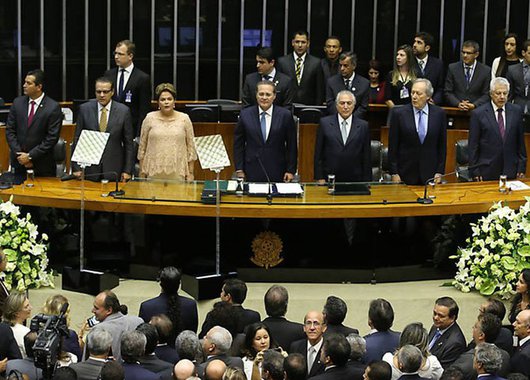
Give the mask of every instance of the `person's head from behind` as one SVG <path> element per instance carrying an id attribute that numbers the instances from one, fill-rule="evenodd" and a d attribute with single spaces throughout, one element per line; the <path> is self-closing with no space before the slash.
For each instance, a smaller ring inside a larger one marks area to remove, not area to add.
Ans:
<path id="1" fill-rule="evenodd" d="M 42 312 L 47 315 L 60 315 L 63 305 L 69 303 L 68 299 L 64 296 L 60 294 L 56 294 L 47 298 L 44 305 L 43 304 Z M 71 309 L 69 305 L 65 313 L 66 320 L 68 327 L 70 324 L 70 311 Z"/>
<path id="2" fill-rule="evenodd" d="M 325 320 L 327 325 L 340 325 L 344 320 L 346 316 L 347 312 L 347 306 L 345 302 L 341 298 L 334 296 L 329 296 L 326 301 L 326 303 L 323 308 L 323 312 Z"/>
<path id="3" fill-rule="evenodd" d="M 244 372 L 244 371 L 239 368 L 228 367 L 225 372 L 222 378 L 222 380 L 247 380 L 246 376 Z"/>
<path id="4" fill-rule="evenodd" d="M 207 364 L 205 368 L 205 372 L 204 376 L 205 380 L 222 380 L 222 379 L 227 367 L 225 363 L 222 361 L 217 359 L 209 362 Z"/>
<path id="5" fill-rule="evenodd" d="M 145 355 L 149 355 L 153 353 L 158 343 L 158 334 L 156 328 L 152 325 L 148 323 L 142 323 L 136 327 L 136 331 L 141 332 L 146 338 Z"/>
<path id="6" fill-rule="evenodd" d="M 160 314 L 152 316 L 148 323 L 155 327 L 158 334 L 158 342 L 161 344 L 165 344 L 170 343 L 169 340 L 172 335 L 173 331 L 173 325 L 170 319 L 164 314 Z"/>
<path id="7" fill-rule="evenodd" d="M 28 358 L 33 358 L 34 354 L 33 347 L 36 341 L 38 336 L 37 332 L 29 331 L 24 337 L 24 347 Z"/>
<path id="8" fill-rule="evenodd" d="M 444 370 L 443 373 L 440 379 L 441 380 L 464 380 L 464 374 L 459 368 L 452 366 Z"/>
<path id="9" fill-rule="evenodd" d="M 98 328 L 100 329 L 91 330 L 87 336 L 86 346 L 88 351 L 89 355 L 99 358 L 106 358 L 109 354 L 111 350 L 113 340 L 111 334 L 106 330 L 102 328 Z"/>
<path id="10" fill-rule="evenodd" d="M 363 380 L 390 380 L 392 375 L 392 370 L 390 365 L 386 362 L 381 360 L 382 361 L 374 361 L 368 364 L 364 372 L 363 376 Z"/>
<path id="11" fill-rule="evenodd" d="M 180 359 L 175 365 L 173 371 L 173 378 L 177 380 L 185 380 L 192 376 L 196 376 L 196 369 L 195 364 L 191 361 L 187 359 Z"/>
<path id="12" fill-rule="evenodd" d="M 350 346 L 350 359 L 353 361 L 357 361 L 361 362 L 366 354 L 366 341 L 363 337 L 355 333 L 353 333 L 346 336 L 346 340 L 347 340 Z"/>
<path id="13" fill-rule="evenodd" d="M 455 300 L 450 297 L 445 296 L 437 299 L 434 306 L 433 311 L 433 322 L 434 326 L 440 330 L 444 330 L 452 325 L 458 318 L 459 308 Z"/>
<path id="14" fill-rule="evenodd" d="M 198 357 L 202 357 L 202 347 L 197 334 L 192 331 L 188 330 L 183 330 L 177 337 L 175 341 L 175 347 L 180 359 L 187 359 L 191 361 L 197 361 Z"/>
<path id="15" fill-rule="evenodd" d="M 489 313 L 496 315 L 500 320 L 502 322 L 506 314 L 506 308 L 503 302 L 496 298 L 490 297 L 480 306 L 479 310 L 480 314 Z"/>
<path id="16" fill-rule="evenodd" d="M 285 380 L 305 380 L 307 376 L 307 365 L 305 357 L 301 354 L 297 353 L 291 353 L 285 358 L 283 363 L 285 375 Z"/>
<path id="17" fill-rule="evenodd" d="M 428 357 L 428 343 L 429 343 L 427 330 L 424 328 L 422 323 L 418 322 L 409 324 L 404 328 L 400 336 L 400 340 L 399 345 L 401 347 L 407 345 L 412 345 L 420 349 L 421 352 L 424 357 Z"/>
<path id="18" fill-rule="evenodd" d="M 163 292 L 169 295 L 177 293 L 179 289 L 181 281 L 181 275 L 180 271 L 176 268 L 172 266 L 164 267 L 160 272 L 159 277 L 159 282 Z"/>
<path id="19" fill-rule="evenodd" d="M 221 301 L 215 303 L 212 309 L 209 313 L 209 320 L 212 325 L 221 326 L 228 330 L 233 337 L 237 336 L 238 331 L 238 327 L 239 315 L 236 308 L 232 307 L 230 303 L 225 301 Z"/>
<path id="20" fill-rule="evenodd" d="M 479 314 L 477 320 L 473 326 L 472 333 L 473 339 L 476 345 L 485 342 L 490 343 L 494 343 L 498 336 L 500 332 L 502 325 L 500 319 L 495 315 L 491 313 L 482 313 L 484 314 Z"/>
<path id="21" fill-rule="evenodd" d="M 204 354 L 207 356 L 214 355 L 219 355 L 228 353 L 231 347 L 232 343 L 232 336 L 228 330 L 220 326 L 215 326 L 210 329 L 206 335 L 204 336 L 202 345 Z"/>
<path id="22" fill-rule="evenodd" d="M 423 357 L 421 351 L 417 347 L 410 345 L 406 345 L 399 348 L 397 355 L 398 369 L 405 374 L 411 374 L 417 372 L 420 368 L 422 363 Z"/>
<path id="23" fill-rule="evenodd" d="M 125 376 L 124 369 L 122 365 L 116 361 L 107 361 L 103 366 L 99 375 L 98 380 L 124 380 Z"/>
<path id="24" fill-rule="evenodd" d="M 285 287 L 278 285 L 272 285 L 267 291 L 264 297 L 265 310 L 268 316 L 273 317 L 284 317 L 287 311 L 288 302 L 289 298 L 287 289 Z"/>
<path id="25" fill-rule="evenodd" d="M 262 370 L 262 378 L 265 380 L 284 380 L 284 371 L 283 367 L 284 357 L 277 351 L 271 349 L 264 351 L 263 355 Z"/>
<path id="26" fill-rule="evenodd" d="M 271 346 L 271 335 L 268 326 L 261 322 L 257 322 L 249 325 L 245 328 L 245 337 L 243 345 L 243 350 L 247 356 L 254 359 L 257 353 L 269 349 Z"/>
<path id="27" fill-rule="evenodd" d="M 502 355 L 500 349 L 492 343 L 481 343 L 476 346 L 474 354 L 473 366 L 479 375 L 482 374 L 495 374 L 501 369 L 502 363 Z"/>
<path id="28" fill-rule="evenodd" d="M 375 329 L 380 332 L 387 331 L 392 327 L 394 319 L 394 313 L 393 309 L 391 305 L 387 300 L 379 298 L 371 301 L 369 306 L 368 317 L 368 322 L 369 326 Z"/>
<path id="29" fill-rule="evenodd" d="M 77 373 L 72 368 L 68 367 L 62 367 L 55 369 L 52 379 L 53 380 L 77 380 Z"/>
<path id="30" fill-rule="evenodd" d="M 321 351 L 321 360 L 325 365 L 326 367 L 331 366 L 344 366 L 348 361 L 350 356 L 351 350 L 350 346 L 344 335 L 340 334 L 330 334 L 325 337 L 323 345 Z"/>
<path id="31" fill-rule="evenodd" d="M 134 363 L 138 361 L 145 353 L 145 348 L 147 340 L 144 334 L 138 331 L 127 331 L 122 334 L 120 343 L 121 355 L 124 362 L 129 363 Z"/>

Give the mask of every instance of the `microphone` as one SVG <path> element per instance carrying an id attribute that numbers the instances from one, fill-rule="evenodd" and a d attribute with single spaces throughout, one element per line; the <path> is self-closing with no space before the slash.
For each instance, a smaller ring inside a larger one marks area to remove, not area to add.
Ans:
<path id="1" fill-rule="evenodd" d="M 114 174 L 115 178 L 115 190 L 108 193 L 108 195 L 114 197 L 118 196 L 122 196 L 126 193 L 125 192 L 124 190 L 120 190 L 118 186 L 119 182 L 119 176 L 117 172 L 113 171 L 106 171 L 108 172 L 93 173 L 85 174 L 85 178 L 89 177 L 93 177 L 105 175 L 110 174 Z M 67 181 L 79 178 L 72 174 L 69 175 L 65 175 L 59 180 L 63 181 Z"/>
<path id="2" fill-rule="evenodd" d="M 268 205 L 271 205 L 273 197 L 272 192 L 272 184 L 268 175 L 267 171 L 264 166 L 260 156 L 260 153 L 256 153 L 256 158 L 267 180 L 268 186 L 268 190 L 267 197 Z"/>
<path id="3" fill-rule="evenodd" d="M 489 165 L 490 162 L 485 162 L 483 163 L 478 164 L 470 166 L 469 166 L 463 169 L 456 169 L 455 171 L 444 174 L 437 178 L 441 179 L 445 177 L 447 177 L 451 175 L 456 174 L 457 178 L 458 178 L 460 173 L 465 171 L 468 170 L 477 168 L 482 166 Z M 435 177 L 429 179 L 425 182 L 424 189 L 424 193 L 422 199 L 421 197 L 417 198 L 417 202 L 421 204 L 432 204 L 433 200 L 428 197 L 428 189 L 429 183 L 435 180 Z"/>
<path id="4" fill-rule="evenodd" d="M 68 309 L 69 305 L 69 303 L 68 302 L 63 304 L 60 311 L 59 318 L 62 318 L 64 316 Z"/>

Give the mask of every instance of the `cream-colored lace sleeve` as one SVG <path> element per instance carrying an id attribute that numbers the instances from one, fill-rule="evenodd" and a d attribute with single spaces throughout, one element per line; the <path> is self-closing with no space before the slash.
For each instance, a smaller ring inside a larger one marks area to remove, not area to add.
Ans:
<path id="1" fill-rule="evenodd" d="M 189 162 L 197 160 L 197 156 L 195 148 L 193 126 L 191 121 L 188 116 L 189 115 L 186 115 L 186 119 L 184 121 L 185 125 L 186 137 L 187 159 L 188 161 Z"/>
<path id="2" fill-rule="evenodd" d="M 150 114 L 148 114 L 142 123 L 141 132 L 139 145 L 137 157 L 140 162 L 140 166 L 142 165 L 142 161 L 145 155 L 148 139 L 149 132 L 152 126 Z"/>

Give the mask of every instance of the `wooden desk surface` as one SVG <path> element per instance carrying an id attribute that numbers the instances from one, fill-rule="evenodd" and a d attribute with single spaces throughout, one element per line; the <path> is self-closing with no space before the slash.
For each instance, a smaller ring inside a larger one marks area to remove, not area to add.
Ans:
<path id="1" fill-rule="evenodd" d="M 221 217 L 254 218 L 354 218 L 443 215 L 487 212 L 494 201 L 505 200 L 512 207 L 517 207 L 524 203 L 524 196 L 530 196 L 530 191 L 518 191 L 503 195 L 497 191 L 498 182 L 486 182 L 482 183 L 448 183 L 429 190 L 429 194 L 436 197 L 432 205 L 423 205 L 415 202 L 416 198 L 423 195 L 423 187 L 399 185 L 372 186 L 372 196 L 328 196 L 326 187 L 306 186 L 305 196 L 299 199 L 287 198 L 274 198 L 271 206 L 262 198 L 248 197 L 222 196 Z M 109 183 L 103 191 L 99 183 L 86 182 L 85 205 L 88 210 L 111 212 L 211 217 L 216 215 L 215 205 L 205 205 L 199 201 L 202 188 L 201 183 L 181 184 L 151 184 L 150 193 L 177 195 L 178 201 L 161 201 L 125 199 L 115 199 L 111 197 L 102 197 L 100 193 L 114 190 L 114 184 Z M 54 178 L 37 178 L 33 188 L 28 188 L 22 185 L 6 190 L 0 190 L 0 197 L 6 201 L 13 194 L 15 204 L 76 209 L 80 206 L 80 182 L 76 181 L 61 182 Z M 136 183 L 130 183 L 125 186 L 126 198 L 141 190 Z M 387 200 L 387 204 L 382 204 L 383 199 Z"/>

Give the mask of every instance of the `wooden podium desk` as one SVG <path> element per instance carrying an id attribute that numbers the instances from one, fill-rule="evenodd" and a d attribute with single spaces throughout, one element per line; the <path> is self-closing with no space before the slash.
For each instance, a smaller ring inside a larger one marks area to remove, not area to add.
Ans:
<path id="1" fill-rule="evenodd" d="M 506 194 L 499 193 L 497 181 L 478 183 L 447 183 L 428 189 L 430 195 L 435 195 L 434 202 L 428 205 L 420 204 L 415 200 L 423 194 L 424 188 L 419 186 L 409 186 L 398 184 L 374 184 L 371 188 L 372 195 L 366 196 L 328 196 L 326 187 L 306 184 L 304 196 L 299 198 L 274 198 L 270 206 L 264 197 L 223 195 L 220 209 L 221 217 L 248 218 L 280 218 L 295 219 L 395 217 L 462 214 L 487 212 L 493 203 L 500 200 L 506 201 L 509 206 L 515 208 L 524 203 L 524 196 L 530 196 L 530 191 L 517 191 Z M 125 196 L 121 198 L 104 197 L 100 195 L 114 189 L 115 183 L 108 183 L 103 190 L 101 184 L 87 181 L 85 188 L 85 205 L 88 210 L 111 212 L 207 217 L 216 217 L 216 206 L 201 203 L 200 198 L 203 187 L 203 182 L 185 183 L 170 183 L 146 181 L 142 182 L 131 182 L 119 185 L 125 192 Z M 34 187 L 30 188 L 21 185 L 5 190 L 0 190 L 0 197 L 6 201 L 12 196 L 15 204 L 73 209 L 80 208 L 80 197 L 81 183 L 76 180 L 63 182 L 55 178 L 36 178 Z"/>

